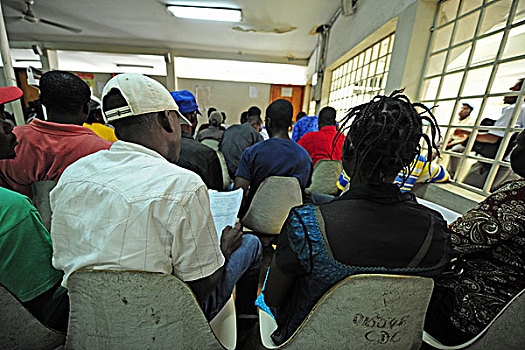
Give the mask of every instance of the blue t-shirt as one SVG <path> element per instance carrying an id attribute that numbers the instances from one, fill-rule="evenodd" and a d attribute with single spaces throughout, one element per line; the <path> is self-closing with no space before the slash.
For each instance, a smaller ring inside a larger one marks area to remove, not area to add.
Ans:
<path id="1" fill-rule="evenodd" d="M 292 133 L 292 140 L 297 142 L 307 133 L 311 132 L 318 131 L 318 116 L 305 116 L 295 123 Z"/>
<path id="2" fill-rule="evenodd" d="M 243 152 L 236 175 L 250 181 L 250 193 L 253 194 L 260 184 L 269 176 L 281 176 L 296 177 L 299 181 L 301 188 L 305 189 L 308 185 L 312 168 L 312 161 L 307 151 L 293 141 L 275 138 L 258 143 L 248 148 Z"/>

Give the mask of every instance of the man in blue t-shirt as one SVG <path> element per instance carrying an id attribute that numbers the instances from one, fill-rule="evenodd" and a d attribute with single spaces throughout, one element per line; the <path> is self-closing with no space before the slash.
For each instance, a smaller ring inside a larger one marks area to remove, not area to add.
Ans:
<path id="1" fill-rule="evenodd" d="M 292 104 L 288 101 L 283 99 L 279 99 L 270 104 L 266 110 L 266 116 L 265 123 L 269 133 L 270 139 L 256 144 L 246 149 L 243 153 L 235 176 L 234 189 L 243 188 L 245 195 L 244 209 L 248 208 L 252 198 L 258 187 L 267 177 L 274 176 L 281 176 L 296 177 L 299 181 L 301 188 L 304 190 L 309 184 L 312 168 L 312 161 L 307 151 L 290 139 L 288 132 L 292 122 L 293 110 Z"/>

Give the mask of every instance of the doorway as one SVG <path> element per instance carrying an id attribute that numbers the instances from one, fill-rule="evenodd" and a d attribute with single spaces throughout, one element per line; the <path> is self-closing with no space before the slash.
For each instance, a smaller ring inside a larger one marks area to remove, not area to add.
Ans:
<path id="1" fill-rule="evenodd" d="M 304 86 L 294 85 L 278 85 L 272 84 L 270 94 L 270 103 L 278 99 L 283 99 L 287 100 L 291 102 L 293 106 L 293 120 L 295 123 L 295 119 L 298 112 L 302 110 L 304 94 Z"/>

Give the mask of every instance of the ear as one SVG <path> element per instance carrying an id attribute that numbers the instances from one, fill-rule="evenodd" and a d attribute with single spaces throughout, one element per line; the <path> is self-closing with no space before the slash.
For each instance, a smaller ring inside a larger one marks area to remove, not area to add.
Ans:
<path id="1" fill-rule="evenodd" d="M 267 118 L 265 121 L 265 125 L 267 129 L 271 128 L 271 119 Z"/>
<path id="2" fill-rule="evenodd" d="M 83 113 L 87 115 L 89 112 L 89 102 L 85 104 L 84 104 L 82 109 Z"/>
<path id="3" fill-rule="evenodd" d="M 163 111 L 165 112 L 159 112 L 157 116 L 157 119 L 162 128 L 168 133 L 172 133 L 175 131 L 174 130 L 170 116 L 168 111 Z"/>

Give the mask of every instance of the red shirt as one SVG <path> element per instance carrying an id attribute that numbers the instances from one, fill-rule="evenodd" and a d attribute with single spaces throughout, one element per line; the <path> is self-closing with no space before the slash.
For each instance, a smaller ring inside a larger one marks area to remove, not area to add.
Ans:
<path id="1" fill-rule="evenodd" d="M 314 166 L 320 159 L 341 160 L 342 154 L 342 149 L 345 137 L 344 135 L 340 135 L 334 149 L 333 142 L 338 132 L 335 126 L 324 126 L 319 131 L 307 133 L 299 140 L 298 144 L 304 148 L 310 155 Z"/>
<path id="2" fill-rule="evenodd" d="M 89 129 L 82 126 L 66 124 L 59 124 L 35 119 L 29 124 L 15 127 L 13 131 L 17 137 L 18 143 L 15 149 L 16 159 L 0 160 L 0 186 L 10 189 L 32 198 L 31 184 L 34 182 L 48 180 L 57 181 L 67 166 L 85 156 L 103 149 L 109 149 L 112 144 L 102 139 Z"/>

